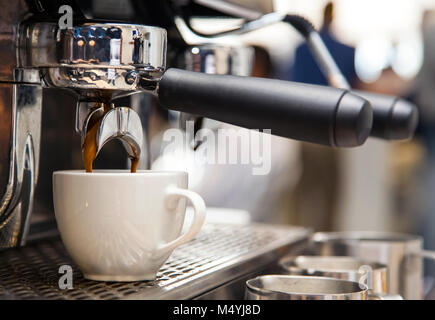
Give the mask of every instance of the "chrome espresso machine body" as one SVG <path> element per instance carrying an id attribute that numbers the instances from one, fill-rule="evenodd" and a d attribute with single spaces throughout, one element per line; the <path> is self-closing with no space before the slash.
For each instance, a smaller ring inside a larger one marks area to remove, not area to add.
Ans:
<path id="1" fill-rule="evenodd" d="M 139 168 L 148 168 L 150 163 L 148 125 L 149 112 L 159 104 L 158 108 L 180 111 L 181 126 L 188 119 L 209 118 L 252 129 L 271 129 L 273 134 L 304 141 L 337 147 L 361 146 L 370 135 L 386 138 L 393 132 L 408 137 L 414 130 L 417 117 L 414 108 L 396 98 L 367 96 L 363 98 L 346 89 L 306 85 L 276 80 L 245 77 L 249 72 L 208 70 L 208 74 L 203 73 L 206 59 L 193 60 L 205 52 L 217 58 L 223 52 L 234 60 L 240 49 L 249 56 L 249 48 L 242 49 L 234 40 L 238 32 L 246 32 L 271 21 L 268 17 L 250 15 L 248 22 L 232 32 L 216 36 L 195 35 L 186 18 L 185 10 L 199 8 L 201 14 L 217 13 L 190 1 L 80 1 L 19 0 L 12 2 L 2 1 L 0 17 L 0 113 L 2 117 L 0 147 L 0 250 L 21 246 L 27 241 L 48 238 L 20 249 L 11 249 L 0 252 L 0 288 L 0 297 L 23 298 L 162 298 L 241 297 L 228 295 L 228 288 L 249 276 L 257 274 L 308 239 L 310 231 L 302 228 L 253 225 L 247 226 L 207 226 L 193 243 L 176 251 L 159 273 L 157 286 L 152 283 L 134 283 L 117 286 L 104 284 L 97 290 L 92 281 L 85 280 L 77 271 L 74 276 L 78 285 L 74 291 L 64 292 L 57 287 L 57 267 L 62 264 L 73 265 L 58 238 L 51 238 L 56 232 L 52 207 L 51 176 L 55 169 L 82 169 L 81 146 L 88 124 L 103 111 L 101 104 L 108 104 L 112 107 L 102 120 L 97 137 L 97 144 L 100 154 L 96 162 L 99 168 L 127 168 L 127 158 L 140 153 L 142 162 Z M 73 11 L 73 25 L 65 27 L 59 24 L 59 8 L 67 4 Z M 14 263 L 23 263 L 26 276 L 16 273 Z M 180 56 L 189 71 L 170 68 L 179 65 Z M 144 99 L 129 99 L 134 94 L 141 94 Z M 188 34 L 197 38 L 194 42 L 186 38 Z M 22 280 L 29 284 L 22 290 Z"/>
<path id="2" fill-rule="evenodd" d="M 47 160 L 49 170 L 79 167 L 80 158 L 79 143 L 69 149 L 76 163 L 63 163 L 59 151 L 65 144 L 59 136 L 70 137 L 74 134 L 66 129 L 74 118 L 74 127 L 83 137 L 88 123 L 102 111 L 101 103 L 111 104 L 114 100 L 139 92 L 146 92 L 156 96 L 163 107 L 198 115 L 250 128 L 271 129 L 274 134 L 301 140 L 341 147 L 357 146 L 365 141 L 370 132 L 372 124 L 372 109 L 367 101 L 345 90 L 296 84 L 273 80 L 213 75 L 166 68 L 166 55 L 178 50 L 167 50 L 167 31 L 178 34 L 175 14 L 171 15 L 165 12 L 171 1 L 155 4 L 143 3 L 143 13 L 146 18 L 160 13 L 156 21 L 173 21 L 165 28 L 143 25 L 94 21 L 95 13 L 86 13 L 79 0 L 67 2 L 74 11 L 72 26 L 61 26 L 59 8 L 66 3 L 46 1 L 21 1 L 5 5 L 10 11 L 4 11 L 2 45 L 4 66 L 1 75 L 4 119 L 11 121 L 4 126 L 1 174 L 4 191 L 0 215 L 0 247 L 11 247 L 24 244 L 33 203 L 36 209 L 52 202 L 48 192 L 52 185 L 40 181 L 41 193 L 35 190 L 38 178 L 39 154 L 41 142 L 41 106 L 52 99 L 42 115 L 49 115 L 49 124 L 42 124 L 42 133 L 54 123 L 49 139 L 53 140 L 53 149 L 45 151 L 42 158 Z M 143 121 L 132 108 L 118 107 L 105 115 L 98 132 L 98 150 L 109 140 L 119 139 L 129 155 L 142 151 L 142 158 L 146 158 L 147 138 L 142 126 Z M 187 45 L 180 36 L 174 36 L 173 47 L 184 50 Z M 57 93 L 50 97 L 42 97 L 44 88 L 55 88 Z M 51 179 L 51 171 L 39 175 L 45 179 Z M 112 152 L 106 165 L 110 167 L 114 157 Z M 45 194 L 39 204 L 36 195 Z M 66 98 L 65 92 L 73 97 Z"/>
<path id="3" fill-rule="evenodd" d="M 160 78 L 166 66 L 166 30 L 156 27 L 121 24 L 82 24 L 73 27 L 62 29 L 57 22 L 27 20 L 30 15 L 28 3 L 23 1 L 3 6 L 9 10 L 2 11 L 2 67 L 0 73 L 1 102 L 3 124 L 2 129 L 2 150 L 1 177 L 3 192 L 0 213 L 0 248 L 23 245 L 28 231 L 34 196 L 37 183 L 40 156 L 43 95 L 43 88 L 64 88 L 74 98 L 64 101 L 52 101 L 57 106 L 49 106 L 57 109 L 54 115 L 47 120 L 54 123 L 54 127 L 62 122 L 62 117 L 58 115 L 64 111 L 68 114 L 68 102 L 76 104 L 75 115 L 68 120 L 75 119 L 75 129 L 81 136 L 82 144 L 87 126 L 93 116 L 101 111 L 100 103 L 111 103 L 114 98 L 135 92 L 142 83 L 146 86 Z M 121 141 L 129 156 L 140 154 L 143 147 L 143 132 L 141 122 L 138 116 L 131 108 L 116 107 L 105 115 L 98 134 L 98 151 L 107 142 L 115 138 Z M 51 156 L 58 166 L 69 166 L 62 162 L 60 153 L 53 150 Z M 58 126 L 57 134 L 62 135 L 65 129 Z M 141 155 L 146 160 L 146 154 Z"/>

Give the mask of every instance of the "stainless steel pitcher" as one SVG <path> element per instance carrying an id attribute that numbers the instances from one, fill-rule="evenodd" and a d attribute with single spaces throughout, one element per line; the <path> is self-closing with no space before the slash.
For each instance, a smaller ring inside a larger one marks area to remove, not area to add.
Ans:
<path id="1" fill-rule="evenodd" d="M 328 256 L 300 256 L 294 257 L 290 256 L 280 260 L 279 264 L 284 274 L 293 275 L 301 275 L 327 277 L 356 282 L 366 284 L 373 293 L 384 294 L 388 293 L 387 275 L 388 275 L 387 267 L 383 264 L 364 261 L 360 259 L 352 257 Z"/>
<path id="2" fill-rule="evenodd" d="M 263 275 L 247 281 L 246 286 L 245 298 L 248 300 L 367 300 L 369 295 L 367 286 L 355 282 L 324 277 L 299 276 L 279 275 Z"/>
<path id="3" fill-rule="evenodd" d="M 359 231 L 351 232 L 322 232 L 314 234 L 313 238 L 312 247 L 315 253 L 320 255 L 349 256 L 353 256 L 367 261 L 371 261 L 386 264 L 389 274 L 388 278 L 390 294 L 400 294 L 406 299 L 410 299 L 414 300 L 423 298 L 423 258 L 435 259 L 435 253 L 423 250 L 423 240 L 420 236 L 406 234 L 382 232 Z"/>

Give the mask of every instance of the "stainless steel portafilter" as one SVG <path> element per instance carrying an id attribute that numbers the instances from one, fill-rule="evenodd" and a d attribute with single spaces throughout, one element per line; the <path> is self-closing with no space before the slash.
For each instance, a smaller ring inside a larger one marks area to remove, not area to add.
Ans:
<path id="1" fill-rule="evenodd" d="M 348 147 L 359 146 L 367 139 L 372 127 L 372 110 L 369 102 L 345 89 L 341 89 L 295 83 L 277 80 L 206 74 L 175 69 L 165 70 L 166 44 L 166 31 L 160 28 L 136 25 L 110 24 L 86 24 L 69 29 L 60 30 L 56 24 L 38 23 L 27 26 L 23 43 L 25 47 L 24 66 L 34 66 L 42 69 L 43 79 L 48 86 L 60 87 L 75 91 L 82 101 L 91 100 L 100 101 L 140 91 L 146 91 L 156 95 L 161 105 L 166 108 L 190 113 L 253 129 L 270 129 L 273 134 L 304 141 L 339 147 Z"/>

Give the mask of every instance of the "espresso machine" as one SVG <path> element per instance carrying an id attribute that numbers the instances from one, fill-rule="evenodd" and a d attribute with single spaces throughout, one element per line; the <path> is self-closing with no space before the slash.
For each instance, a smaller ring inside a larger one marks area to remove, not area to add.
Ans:
<path id="1" fill-rule="evenodd" d="M 286 253 L 299 250 L 311 233 L 304 228 L 255 225 L 243 226 L 206 226 L 196 240 L 175 252 L 161 270 L 156 283 L 97 283 L 83 278 L 77 269 L 74 274 L 77 285 L 74 290 L 63 291 L 57 287 L 58 265 L 73 265 L 56 235 L 51 196 L 51 175 L 53 170 L 82 168 L 81 145 L 91 122 L 102 113 L 102 103 L 111 107 L 101 122 L 97 137 L 98 164 L 103 168 L 126 168 L 127 158 L 140 155 L 142 162 L 139 168 L 149 168 L 148 110 L 153 106 L 166 110 L 179 110 L 181 127 L 189 119 L 209 118 L 252 129 L 271 129 L 272 134 L 303 141 L 336 147 L 355 147 L 363 144 L 370 135 L 391 139 L 408 138 L 414 131 L 417 119 L 415 108 L 399 99 L 349 91 L 328 59 L 323 68 L 334 75 L 331 79 L 336 88 L 301 84 L 269 79 L 250 78 L 248 70 L 229 69 L 221 74 L 215 70 L 204 73 L 202 66 L 206 59 L 195 61 L 185 53 L 219 56 L 223 51 L 228 57 L 249 56 L 250 50 L 237 45 L 236 35 L 280 20 L 275 16 L 264 16 L 251 8 L 243 11 L 248 21 L 235 30 L 211 36 L 198 34 L 189 26 L 186 11 L 220 15 L 229 9 L 233 15 L 243 6 L 230 1 L 227 6 L 210 8 L 209 1 L 78 1 L 19 0 L 12 3 L 4 1 L 0 15 L 0 81 L 2 124 L 0 176 L 2 195 L 0 211 L 0 269 L 0 297 L 21 298 L 164 298 L 239 297 L 238 283 L 247 277 L 257 274 Z M 58 22 L 63 13 L 59 8 L 66 5 L 73 10 L 73 24 L 65 27 Z M 138 99 L 143 105 L 130 106 L 133 96 L 138 94 L 146 98 Z M 180 56 L 184 57 L 185 70 L 172 68 L 179 65 Z M 315 38 L 315 33 L 305 32 L 299 27 L 308 38 Z M 319 54 L 321 62 L 325 60 L 325 52 Z"/>

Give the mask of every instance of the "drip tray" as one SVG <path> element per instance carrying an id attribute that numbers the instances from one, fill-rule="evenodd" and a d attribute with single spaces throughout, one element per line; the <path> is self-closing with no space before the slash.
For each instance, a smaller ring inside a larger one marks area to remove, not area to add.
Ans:
<path id="1" fill-rule="evenodd" d="M 176 249 L 159 271 L 155 281 L 127 282 L 99 282 L 85 279 L 68 254 L 60 238 L 47 239 L 21 248 L 10 249 L 0 252 L 0 299 L 191 299 L 197 297 L 245 275 L 262 270 L 274 263 L 282 256 L 290 253 L 307 240 L 310 234 L 307 229 L 296 227 L 259 224 L 240 225 L 206 224 L 194 240 Z M 73 269 L 73 289 L 60 289 L 58 284 L 61 274 L 57 273 L 61 265 L 70 265 Z"/>

